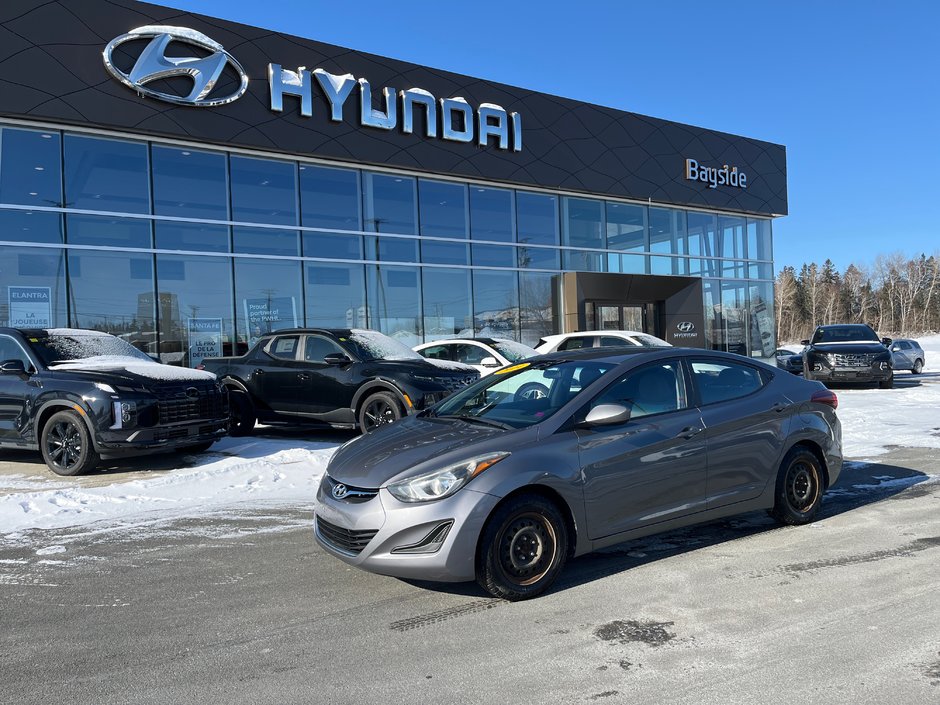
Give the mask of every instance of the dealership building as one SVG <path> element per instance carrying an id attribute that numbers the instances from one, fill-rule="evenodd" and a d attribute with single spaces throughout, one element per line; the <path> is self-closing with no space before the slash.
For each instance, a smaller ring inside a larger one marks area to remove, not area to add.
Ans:
<path id="1" fill-rule="evenodd" d="M 174 364 L 196 365 L 202 357 L 239 350 L 266 331 L 298 326 L 373 328 L 411 345 L 444 337 L 486 335 L 535 343 L 548 333 L 615 328 L 647 331 L 674 343 L 770 358 L 775 348 L 771 219 L 787 213 L 786 153 L 780 145 L 593 105 L 132 0 L 5 1 L 0 15 L 0 326 L 93 328 L 114 333 Z"/>

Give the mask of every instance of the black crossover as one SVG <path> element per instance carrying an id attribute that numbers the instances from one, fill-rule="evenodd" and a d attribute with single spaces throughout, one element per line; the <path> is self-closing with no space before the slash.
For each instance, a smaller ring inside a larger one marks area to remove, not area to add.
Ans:
<path id="1" fill-rule="evenodd" d="M 121 338 L 94 331 L 66 329 L 24 329 L 0 328 L 0 448 L 39 449 L 50 469 L 61 475 L 78 475 L 92 470 L 100 459 L 153 450 L 205 450 L 227 431 L 228 413 L 226 392 L 210 373 L 159 364 Z"/>
<path id="2" fill-rule="evenodd" d="M 888 338 L 879 338 L 874 329 L 864 323 L 817 326 L 811 339 L 802 341 L 806 347 L 802 354 L 804 378 L 828 383 L 878 383 L 881 388 L 888 389 L 893 386 L 893 363 L 889 347 L 892 341 Z"/>
<path id="3" fill-rule="evenodd" d="M 256 421 L 267 423 L 313 423 L 367 431 L 423 409 L 477 380 L 480 374 L 471 367 L 454 362 L 425 359 L 396 340 L 375 331 L 351 329 L 291 329 L 265 335 L 243 356 L 205 359 L 200 367 L 216 374 L 228 389 L 232 416 L 231 431 L 234 436 L 250 433 Z"/>

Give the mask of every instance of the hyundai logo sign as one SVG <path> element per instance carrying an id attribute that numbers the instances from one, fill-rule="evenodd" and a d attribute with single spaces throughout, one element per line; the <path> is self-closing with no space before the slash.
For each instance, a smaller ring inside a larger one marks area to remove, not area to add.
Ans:
<path id="1" fill-rule="evenodd" d="M 103 60 L 106 68 L 117 80 L 143 95 L 174 104 L 201 107 L 213 107 L 231 103 L 243 95 L 247 89 L 249 78 L 239 62 L 218 43 L 201 33 L 188 28 L 159 25 L 149 25 L 134 29 L 110 41 L 103 51 Z M 151 40 L 140 54 L 131 70 L 127 74 L 116 66 L 113 59 L 114 50 L 127 42 L 149 38 Z M 149 88 L 146 84 L 162 79 L 185 77 L 192 79 L 192 90 L 183 97 Z M 240 79 L 240 85 L 236 91 L 227 95 L 211 96 L 213 90 L 227 65 L 232 67 Z M 172 43 L 185 44 L 209 52 L 208 56 L 195 55 L 186 57 L 166 56 L 167 48 Z"/>
<path id="2" fill-rule="evenodd" d="M 333 497 L 337 499 L 341 499 L 345 497 L 348 493 L 348 489 L 346 485 L 340 483 L 335 485 L 332 489 L 331 493 Z"/>
<path id="3" fill-rule="evenodd" d="M 693 321 L 681 321 L 675 325 L 676 330 L 673 334 L 673 339 L 689 339 L 697 337 L 696 327 Z"/>

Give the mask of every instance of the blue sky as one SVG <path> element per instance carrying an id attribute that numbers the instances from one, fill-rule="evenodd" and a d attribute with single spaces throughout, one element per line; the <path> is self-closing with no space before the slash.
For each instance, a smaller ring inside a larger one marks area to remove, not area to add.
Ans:
<path id="1" fill-rule="evenodd" d="M 925 0 L 898 2 L 630 2 L 477 2 L 454 6 L 438 2 L 347 2 L 227 0 L 163 0 L 168 5 L 361 50 L 612 107 L 785 144 L 788 150 L 789 216 L 774 222 L 776 268 L 831 258 L 842 271 L 851 262 L 870 265 L 879 254 L 940 253 L 940 2 Z"/>

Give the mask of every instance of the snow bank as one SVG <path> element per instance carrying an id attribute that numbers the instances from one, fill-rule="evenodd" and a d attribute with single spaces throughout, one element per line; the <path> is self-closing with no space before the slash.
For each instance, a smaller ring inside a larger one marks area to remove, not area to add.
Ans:
<path id="1" fill-rule="evenodd" d="M 11 492 L 0 497 L 0 537 L 15 541 L 18 533 L 31 529 L 59 529 L 99 522 L 129 526 L 153 521 L 156 512 L 162 517 L 201 516 L 219 509 L 273 502 L 304 503 L 314 502 L 317 488 L 328 461 L 339 444 L 250 438 L 246 439 L 226 439 L 217 443 L 209 453 L 202 455 L 195 466 L 176 470 L 158 476 L 94 487 L 82 485 L 82 478 L 63 479 L 52 476 L 49 481 L 27 480 L 22 476 L 0 476 L 0 489 Z"/>

